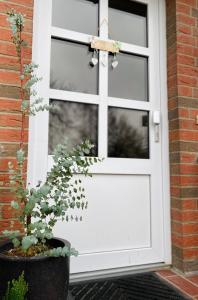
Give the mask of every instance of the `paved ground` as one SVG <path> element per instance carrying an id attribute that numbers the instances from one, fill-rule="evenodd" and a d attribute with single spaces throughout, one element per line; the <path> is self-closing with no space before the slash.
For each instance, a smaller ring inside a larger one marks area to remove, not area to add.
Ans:
<path id="1" fill-rule="evenodd" d="M 156 272 L 159 276 L 171 284 L 179 289 L 191 299 L 198 299 L 198 275 L 184 276 L 172 270 L 170 270 L 166 269 L 168 270 L 163 270 Z"/>

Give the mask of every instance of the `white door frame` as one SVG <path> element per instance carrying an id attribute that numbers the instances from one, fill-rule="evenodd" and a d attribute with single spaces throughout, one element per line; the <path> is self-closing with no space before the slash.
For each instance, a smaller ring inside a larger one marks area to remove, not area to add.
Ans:
<path id="1" fill-rule="evenodd" d="M 127 50 L 131 52 L 148 56 L 153 52 L 151 57 L 158 57 L 158 62 L 160 79 L 159 80 L 160 85 L 157 90 L 157 93 L 160 98 L 161 106 L 159 110 L 163 111 L 163 115 L 161 123 L 161 143 L 162 143 L 160 156 L 162 161 L 162 179 L 161 183 L 162 187 L 163 218 L 164 244 L 164 257 L 163 264 L 171 264 L 171 243 L 170 220 L 169 164 L 168 114 L 167 93 L 167 78 L 166 55 L 166 17 L 165 0 L 158 0 L 158 13 L 159 19 L 159 25 L 155 33 L 156 43 L 160 44 L 158 49 L 151 44 L 149 48 L 134 46 L 130 49 L 128 44 L 122 43 L 123 50 Z M 39 68 L 39 75 L 44 79 L 38 84 L 39 95 L 45 99 L 47 104 L 49 98 L 59 99 L 71 101 L 77 100 L 79 96 L 83 98 L 83 103 L 98 103 L 99 99 L 102 95 L 90 95 L 61 91 L 57 94 L 57 90 L 51 90 L 47 88 L 49 84 L 49 69 L 46 73 L 46 68 L 50 68 L 50 51 L 45 51 L 50 44 L 51 39 L 51 35 L 56 36 L 60 36 L 69 38 L 73 40 L 80 40 L 86 43 L 90 43 L 90 36 L 85 34 L 75 34 L 67 30 L 58 29 L 50 26 L 52 0 L 34 0 L 33 39 L 33 61 L 46 66 L 45 68 Z M 35 117 L 30 118 L 29 137 L 28 168 L 28 182 L 32 185 L 36 185 L 36 174 L 40 174 L 40 180 L 44 180 L 46 174 L 48 162 L 48 133 L 48 113 L 45 112 Z M 135 173 L 136 163 L 138 167 L 138 174 L 140 169 L 138 161 L 133 160 L 132 166 L 122 160 L 122 170 L 114 164 L 107 163 L 107 165 L 102 164 L 97 171 L 103 173 L 107 172 L 127 174 Z M 134 101 L 129 101 L 126 107 L 137 109 L 142 109 L 152 111 L 152 103 L 142 103 Z M 151 94 L 156 88 L 156 76 L 150 67 L 149 72 L 149 76 L 152 80 L 151 87 Z M 99 154 L 103 157 L 106 153 L 103 152 L 106 147 L 104 142 L 99 149 Z M 100 92 L 104 90 L 105 80 L 99 81 L 103 84 L 99 88 Z M 117 106 L 122 107 L 123 99 L 117 99 Z M 152 0 L 141 0 L 141 2 L 151 4 Z M 115 107 L 115 98 L 109 98 L 109 105 L 113 99 Z M 101 72 L 99 76 L 103 78 L 107 75 Z M 102 127 L 99 129 L 99 133 L 106 131 Z M 38 124 L 42 124 L 42 131 L 38 128 Z M 108 120 L 104 120 L 99 124 L 104 124 Z M 99 140 L 105 141 L 105 139 L 99 136 Z M 147 165 L 144 161 L 144 173 Z M 105 27 L 102 35 L 106 36 Z M 108 55 L 102 51 L 100 55 Z M 107 0 L 101 0 L 104 2 Z"/>

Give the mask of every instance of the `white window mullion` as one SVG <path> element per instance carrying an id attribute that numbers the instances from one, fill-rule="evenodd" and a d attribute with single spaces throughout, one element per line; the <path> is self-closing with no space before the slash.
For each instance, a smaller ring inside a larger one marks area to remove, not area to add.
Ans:
<path id="1" fill-rule="evenodd" d="M 107 130 L 108 130 L 107 107 L 108 85 L 108 52 L 104 51 L 100 51 L 99 56 L 99 92 L 100 98 L 99 109 L 98 132 L 98 153 L 100 157 L 107 157 L 107 144 L 108 134 Z M 104 0 L 100 0 L 99 13 L 99 34 L 100 38 L 105 39 L 109 38 L 108 37 L 108 1 Z"/>
<path id="2" fill-rule="evenodd" d="M 51 29 L 51 36 L 54 38 L 60 38 L 66 40 L 74 41 L 75 42 L 79 42 L 87 44 L 89 44 L 91 40 L 92 36 L 87 34 L 77 32 L 60 28 L 52 26 Z"/>
<path id="3" fill-rule="evenodd" d="M 94 104 L 99 104 L 100 99 L 98 95 L 87 94 L 83 93 L 67 91 L 64 90 L 50 89 L 50 98 L 53 99 L 67 101 L 79 102 L 83 103 Z"/>

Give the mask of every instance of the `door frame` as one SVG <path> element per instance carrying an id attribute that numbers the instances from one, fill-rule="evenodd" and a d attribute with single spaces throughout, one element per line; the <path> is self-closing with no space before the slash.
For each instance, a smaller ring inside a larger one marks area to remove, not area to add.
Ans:
<path id="1" fill-rule="evenodd" d="M 159 86 L 160 94 L 161 111 L 163 112 L 163 117 L 161 123 L 161 142 L 162 172 L 162 187 L 163 215 L 164 219 L 163 223 L 164 241 L 164 263 L 160 264 L 161 265 L 167 265 L 171 264 L 171 233 L 170 220 L 171 222 L 170 213 L 170 190 L 169 155 L 168 121 L 167 84 L 167 72 L 166 29 L 166 11 L 165 0 L 158 0 L 158 10 L 159 20 L 158 35 L 156 39 L 159 46 L 159 60 L 160 88 Z M 39 116 L 31 118 L 30 116 L 29 127 L 28 160 L 28 169 L 27 182 L 34 185 L 35 183 L 35 176 L 36 168 L 42 168 L 42 164 L 39 163 L 39 157 L 45 157 L 43 151 L 42 143 L 47 142 L 47 137 L 43 136 L 41 141 L 37 141 L 36 134 L 38 130 L 37 125 Z M 43 56 L 44 50 L 40 48 L 43 43 L 43 36 L 41 42 L 41 35 L 37 33 L 45 26 L 45 21 L 50 15 L 51 9 L 45 11 L 45 19 L 41 13 L 41 7 L 45 5 L 43 0 L 34 0 L 33 34 L 32 60 L 37 62 L 42 55 L 47 64 L 50 60 L 49 54 Z M 49 76 L 39 71 L 39 76 L 41 75 L 43 78 L 42 84 L 39 88 L 44 98 L 46 93 L 42 87 L 49 82 Z M 129 272 L 134 270 L 150 268 L 152 265 L 144 265 L 144 266 L 125 268 L 119 270 L 122 272 Z M 48 126 L 48 113 L 42 114 L 43 126 Z M 48 45 L 51 34 L 50 30 L 45 38 Z M 118 270 L 106 271 L 106 274 L 120 271 Z M 100 274 L 100 272 L 91 272 L 91 276 L 95 275 Z M 86 272 L 85 277 L 90 276 Z M 45 180 L 42 176 L 41 180 Z M 74 276 L 74 278 L 78 278 L 78 276 Z M 43 174 L 42 169 L 40 174 Z M 47 161 L 43 163 L 47 163 Z"/>

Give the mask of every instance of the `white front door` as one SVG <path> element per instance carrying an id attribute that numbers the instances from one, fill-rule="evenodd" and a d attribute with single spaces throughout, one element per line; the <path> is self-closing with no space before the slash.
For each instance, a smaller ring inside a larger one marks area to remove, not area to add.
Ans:
<path id="1" fill-rule="evenodd" d="M 86 138 L 90 139 L 95 145 L 92 155 L 103 157 L 104 161 L 92 167 L 93 178 L 85 179 L 84 184 L 89 205 L 88 210 L 84 212 L 82 222 L 58 223 L 55 230 L 55 235 L 67 239 L 79 252 L 79 256 L 71 260 L 71 273 L 77 273 L 112 269 L 164 262 L 166 258 L 164 241 L 166 229 L 164 228 L 163 191 L 165 200 L 169 199 L 163 188 L 163 165 L 162 148 L 163 134 L 162 125 L 165 114 L 162 110 L 160 84 L 160 41 L 159 8 L 161 0 L 122 1 L 114 0 L 58 0 L 50 1 L 36 0 L 37 21 L 34 33 L 35 48 L 34 55 L 39 64 L 43 79 L 39 87 L 40 94 L 44 96 L 46 100 L 54 103 L 60 107 L 59 111 L 41 114 L 30 124 L 34 131 L 33 142 L 30 138 L 30 179 L 33 184 L 44 178 L 47 170 L 51 167 L 52 159 L 51 155 L 56 144 L 61 142 L 67 137 L 70 147 Z M 89 47 L 93 36 L 103 40 L 118 40 L 122 50 L 115 56 L 106 51 L 94 51 Z M 34 155 L 31 147 L 39 154 L 39 162 Z"/>

